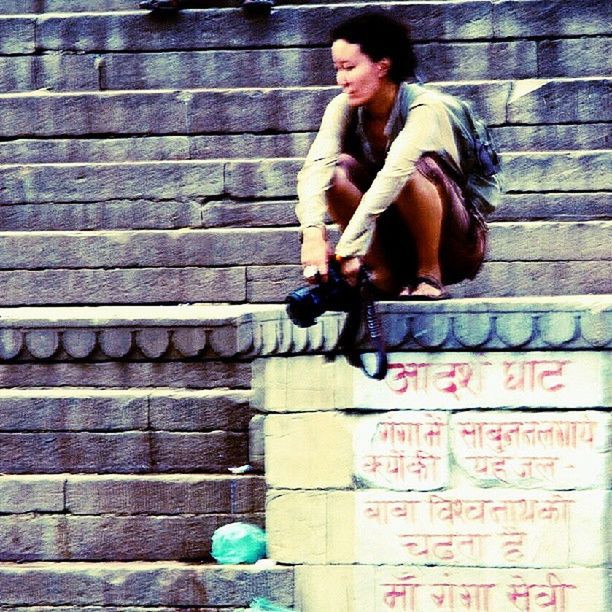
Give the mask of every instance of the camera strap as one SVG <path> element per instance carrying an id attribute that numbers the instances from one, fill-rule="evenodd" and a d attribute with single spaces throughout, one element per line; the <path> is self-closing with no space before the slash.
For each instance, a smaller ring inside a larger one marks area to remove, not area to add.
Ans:
<path id="1" fill-rule="evenodd" d="M 384 380 L 388 367 L 388 361 L 380 319 L 373 298 L 373 287 L 370 282 L 366 271 L 362 271 L 359 281 L 359 297 L 348 312 L 343 329 L 338 340 L 338 347 L 345 355 L 350 365 L 360 368 L 368 377 L 378 380 Z M 375 366 L 373 372 L 367 367 L 360 352 L 356 348 L 357 341 L 361 325 L 364 319 L 369 336 L 375 349 Z"/>

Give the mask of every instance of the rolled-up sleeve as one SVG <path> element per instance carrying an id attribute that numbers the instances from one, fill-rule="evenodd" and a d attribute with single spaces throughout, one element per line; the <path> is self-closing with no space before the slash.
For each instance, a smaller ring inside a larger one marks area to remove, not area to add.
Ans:
<path id="1" fill-rule="evenodd" d="M 325 195 L 330 186 L 338 159 L 341 152 L 344 135 L 350 116 L 350 109 L 345 94 L 339 94 L 328 105 L 323 116 L 320 128 L 315 139 L 310 148 L 303 167 L 298 174 L 297 185 L 298 203 L 296 207 L 296 213 L 302 230 L 307 227 L 324 226 L 326 210 L 326 199 Z"/>
<path id="2" fill-rule="evenodd" d="M 341 237 L 335 252 L 343 257 L 363 256 L 367 251 L 372 239 L 377 217 L 388 208 L 397 197 L 414 171 L 416 163 L 424 153 L 438 151 L 444 148 L 444 140 L 440 132 L 440 116 L 436 109 L 426 103 L 412 109 L 405 125 L 389 149 L 384 165 L 363 197 L 358 207 Z"/>

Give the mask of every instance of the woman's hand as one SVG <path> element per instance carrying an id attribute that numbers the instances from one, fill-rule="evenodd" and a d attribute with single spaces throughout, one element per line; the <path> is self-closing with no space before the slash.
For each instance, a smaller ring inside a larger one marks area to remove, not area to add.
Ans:
<path id="1" fill-rule="evenodd" d="M 328 267 L 329 249 L 327 241 L 325 228 L 319 227 L 308 227 L 304 229 L 302 236 L 301 261 L 305 273 L 304 276 L 308 282 L 314 282 L 318 280 L 317 275 L 326 283 L 328 276 Z"/>
<path id="2" fill-rule="evenodd" d="M 350 257 L 341 259 L 341 271 L 343 276 L 350 286 L 357 286 L 359 279 L 359 275 L 362 265 L 362 259 L 359 257 Z"/>

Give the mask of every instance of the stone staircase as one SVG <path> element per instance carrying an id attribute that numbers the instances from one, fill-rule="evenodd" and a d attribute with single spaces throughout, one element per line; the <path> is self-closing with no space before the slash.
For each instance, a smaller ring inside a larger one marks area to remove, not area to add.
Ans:
<path id="1" fill-rule="evenodd" d="M 277 305 L 301 281 L 294 205 L 296 172 L 317 128 L 325 102 L 336 93 L 326 40 L 332 24 L 368 6 L 381 6 L 411 23 L 423 77 L 470 99 L 492 127 L 503 152 L 508 192 L 491 221 L 491 248 L 478 279 L 452 288 L 456 299 L 435 312 L 440 318 L 501 308 L 508 298 L 514 346 L 522 346 L 520 310 L 539 295 L 538 308 L 552 310 L 582 294 L 600 294 L 587 305 L 598 312 L 610 301 L 610 152 L 609 3 L 604 0 L 550 0 L 383 2 L 280 2 L 269 19 L 247 20 L 235 1 L 206 1 L 175 16 L 158 17 L 136 9 L 137 0 L 4 0 L 0 27 L 0 474 L 0 609 L 48 611 L 239 610 L 258 594 L 291 605 L 293 577 L 290 568 L 225 567 L 210 564 L 210 537 L 217 526 L 239 519 L 263 525 L 265 487 L 256 413 L 249 407 L 252 359 L 259 354 L 328 349 L 333 335 L 327 328 L 315 347 L 290 328 Z M 564 324 L 551 332 L 558 344 L 579 338 Z M 604 329 L 587 334 L 599 348 L 611 342 Z M 228 469 L 250 463 L 257 472 L 235 476 Z"/>

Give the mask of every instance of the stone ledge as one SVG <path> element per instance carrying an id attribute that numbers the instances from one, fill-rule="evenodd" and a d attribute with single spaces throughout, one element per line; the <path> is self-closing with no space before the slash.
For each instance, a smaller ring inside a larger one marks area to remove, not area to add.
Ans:
<path id="1" fill-rule="evenodd" d="M 271 597 L 280 604 L 289 605 L 293 602 L 293 568 L 279 567 L 264 570 L 256 566 L 224 566 L 163 561 L 159 562 L 59 563 L 0 563 L 0 583 L 1 605 L 64 605 L 69 601 L 72 605 L 175 606 L 247 606 L 254 597 Z"/>
<path id="2" fill-rule="evenodd" d="M 32 307 L 0 309 L 0 361 L 95 361 L 102 360 L 173 361 L 197 358 L 244 358 L 290 354 L 331 352 L 336 345 L 344 317 L 343 313 L 326 313 L 314 327 L 301 330 L 289 321 L 282 305 L 218 305 L 192 304 L 173 306 Z M 470 350 L 607 349 L 612 343 L 612 295 L 525 298 L 458 299 L 435 303 L 380 302 L 379 307 L 383 322 L 387 347 L 394 350 Z"/>

